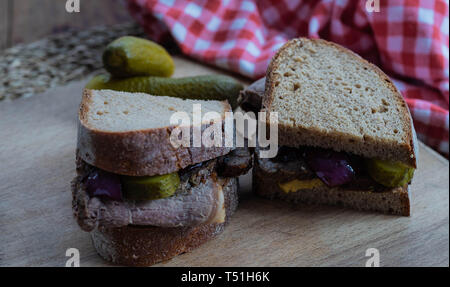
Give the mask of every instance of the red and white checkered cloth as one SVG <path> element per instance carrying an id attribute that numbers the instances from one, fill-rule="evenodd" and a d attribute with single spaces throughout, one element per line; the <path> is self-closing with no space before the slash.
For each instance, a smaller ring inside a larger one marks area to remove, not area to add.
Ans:
<path id="1" fill-rule="evenodd" d="M 327 39 L 349 48 L 380 67 L 392 78 L 406 100 L 411 112 L 419 139 L 447 157 L 449 151 L 449 0 L 321 0 L 317 1 L 295 0 L 211 0 L 205 1 L 167 0 L 128 0 L 129 8 L 132 14 L 144 28 L 151 39 L 161 42 L 174 39 L 183 53 L 206 63 L 236 72 L 253 79 L 264 76 L 268 63 L 278 48 L 284 44 L 288 39 L 301 36 Z M 380 9 L 375 9 L 378 2 Z"/>

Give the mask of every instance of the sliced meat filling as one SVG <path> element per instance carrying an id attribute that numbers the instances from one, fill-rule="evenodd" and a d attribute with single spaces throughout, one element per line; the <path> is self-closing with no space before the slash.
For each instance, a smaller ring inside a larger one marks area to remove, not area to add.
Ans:
<path id="1" fill-rule="evenodd" d="M 218 172 L 220 176 L 229 177 L 235 177 L 247 173 L 251 169 L 253 160 L 252 154 L 249 148 L 236 148 L 228 154 L 219 158 L 218 159 Z"/>
<path id="2" fill-rule="evenodd" d="M 239 155 L 229 154 L 227 161 L 219 158 L 185 168 L 179 172 L 181 184 L 173 196 L 161 199 L 144 201 L 136 201 L 128 200 L 118 201 L 106 198 L 92 197 L 86 192 L 85 179 L 96 168 L 89 165 L 80 159 L 77 159 L 77 169 L 78 175 L 72 183 L 73 201 L 73 211 L 81 228 L 86 231 L 90 231 L 100 225 L 110 227 L 118 227 L 132 224 L 137 225 L 168 227 L 192 226 L 216 220 L 217 215 L 223 208 L 223 193 L 225 188 L 233 188 L 231 181 L 225 177 L 233 177 L 247 172 L 251 166 L 251 153 L 247 154 L 250 158 L 245 160 L 244 152 L 240 151 Z M 242 164 L 237 168 L 234 164 L 231 168 L 226 162 L 232 162 L 240 161 L 247 162 L 250 166 Z M 222 170 L 226 173 L 217 175 L 217 170 Z"/>
<path id="3" fill-rule="evenodd" d="M 255 160 L 258 166 L 266 175 L 270 175 L 274 180 L 280 184 L 287 183 L 294 180 L 307 181 L 317 179 L 316 174 L 311 170 L 303 156 L 303 148 L 294 148 L 282 146 L 280 147 L 276 157 L 272 158 L 260 158 L 258 155 L 258 150 L 255 154 Z M 350 190 L 363 190 L 382 191 L 387 189 L 387 188 L 379 184 L 372 179 L 361 166 L 357 157 L 351 155 L 356 171 L 356 175 L 352 181 L 340 186 L 340 188 Z"/>
<path id="4" fill-rule="evenodd" d="M 254 82 L 243 90 L 240 93 L 238 100 L 239 104 L 244 111 L 251 111 L 257 113 L 260 111 L 262 103 L 262 99 L 264 95 L 265 87 L 265 77 Z"/>

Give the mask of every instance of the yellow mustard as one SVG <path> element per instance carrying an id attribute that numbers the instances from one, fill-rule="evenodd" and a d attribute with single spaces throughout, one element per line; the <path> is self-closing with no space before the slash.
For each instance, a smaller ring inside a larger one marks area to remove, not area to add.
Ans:
<path id="1" fill-rule="evenodd" d="M 305 189 L 312 189 L 312 188 L 320 186 L 324 184 L 320 179 L 316 178 L 315 179 L 305 180 L 301 180 L 295 179 L 291 181 L 284 183 L 278 183 L 279 187 L 286 193 L 300 191 L 298 190 Z"/>

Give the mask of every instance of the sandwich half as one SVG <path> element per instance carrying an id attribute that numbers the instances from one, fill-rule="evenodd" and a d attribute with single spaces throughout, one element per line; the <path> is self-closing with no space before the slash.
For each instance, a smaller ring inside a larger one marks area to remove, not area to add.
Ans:
<path id="1" fill-rule="evenodd" d="M 202 113 L 215 111 L 222 121 L 226 113 L 232 110 L 227 101 L 198 101 L 136 93 L 129 93 L 106 90 L 85 90 L 80 107 L 76 161 L 78 174 L 72 182 L 73 208 L 74 215 L 81 229 L 90 233 L 96 250 L 105 259 L 117 264 L 132 266 L 148 266 L 191 250 L 222 232 L 226 223 L 237 207 L 238 201 L 238 176 L 248 171 L 252 164 L 252 156 L 246 148 L 214 147 L 205 146 L 193 147 L 192 140 L 189 147 L 174 147 L 170 140 L 171 132 L 178 126 L 170 124 L 170 116 L 178 110 L 192 115 L 193 104 L 201 104 Z M 201 122 L 201 130 L 208 128 L 212 122 Z"/>
<path id="2" fill-rule="evenodd" d="M 275 158 L 262 158 L 257 148 L 255 155 L 255 164 L 253 174 L 253 189 L 259 195 L 269 198 L 279 198 L 289 201 L 316 204 L 341 205 L 360 210 L 377 211 L 385 213 L 408 216 L 410 212 L 409 184 L 417 164 L 417 141 L 408 107 L 393 83 L 381 70 L 350 51 L 336 44 L 322 40 L 299 38 L 290 41 L 283 46 L 272 59 L 266 74 L 265 87 L 261 108 L 269 113 L 278 113 L 278 136 L 279 152 Z"/>

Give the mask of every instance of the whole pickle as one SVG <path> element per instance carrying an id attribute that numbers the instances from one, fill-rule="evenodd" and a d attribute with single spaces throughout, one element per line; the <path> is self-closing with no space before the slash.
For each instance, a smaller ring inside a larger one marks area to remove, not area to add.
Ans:
<path id="1" fill-rule="evenodd" d="M 237 100 L 239 93 L 243 88 L 243 85 L 238 81 L 230 77 L 221 75 L 212 75 L 176 78 L 150 77 L 135 77 L 124 79 L 113 78 L 108 75 L 97 75 L 86 86 L 87 89 L 92 89 L 97 90 L 106 89 L 129 92 L 141 92 L 156 95 L 169 96 L 187 99 L 210 100 L 228 100 L 233 109 L 237 106 Z"/>
<path id="2" fill-rule="evenodd" d="M 104 66 L 106 70 L 116 77 L 149 76 L 156 76 L 169 77 L 173 74 L 175 67 L 173 60 L 166 50 L 161 46 L 151 41 L 145 39 L 129 36 L 125 36 L 115 40 L 108 45 L 105 50 L 102 57 Z"/>

